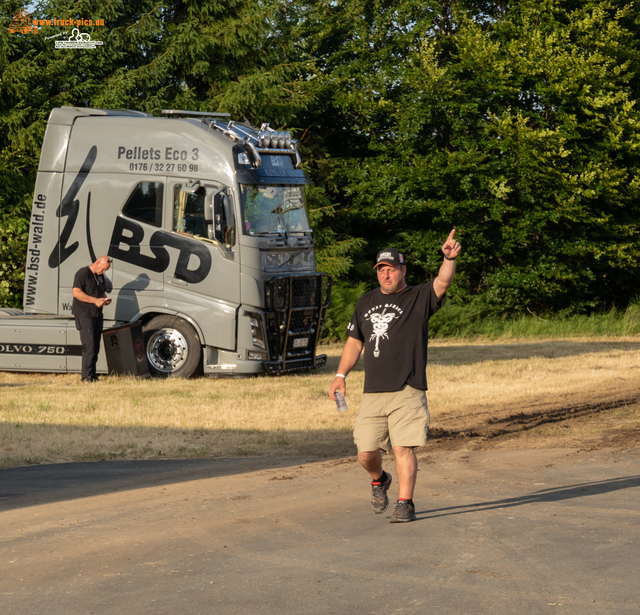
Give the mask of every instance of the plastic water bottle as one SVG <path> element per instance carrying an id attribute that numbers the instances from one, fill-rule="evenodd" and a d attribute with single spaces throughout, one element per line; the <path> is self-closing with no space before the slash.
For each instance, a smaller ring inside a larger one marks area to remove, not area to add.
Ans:
<path id="1" fill-rule="evenodd" d="M 335 393 L 337 411 L 340 412 L 346 411 L 348 408 L 346 401 L 341 391 L 337 390 Z"/>

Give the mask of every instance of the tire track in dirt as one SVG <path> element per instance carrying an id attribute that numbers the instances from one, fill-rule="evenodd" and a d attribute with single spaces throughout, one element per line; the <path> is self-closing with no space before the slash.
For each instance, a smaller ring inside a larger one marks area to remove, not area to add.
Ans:
<path id="1" fill-rule="evenodd" d="M 459 430 L 434 427 L 429 430 L 429 438 L 441 442 L 473 438 L 491 439 L 506 435 L 529 430 L 542 425 L 574 419 L 640 403 L 640 395 L 619 399 L 580 404 L 557 408 L 550 408 L 537 412 L 520 412 L 497 418 L 493 417 L 485 418 L 481 424 Z"/>

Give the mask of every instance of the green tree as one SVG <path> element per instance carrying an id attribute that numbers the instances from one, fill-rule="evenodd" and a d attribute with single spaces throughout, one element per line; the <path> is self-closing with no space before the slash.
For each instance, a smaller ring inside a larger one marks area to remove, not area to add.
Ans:
<path id="1" fill-rule="evenodd" d="M 371 280 L 370 260 L 379 248 L 393 244 L 406 251 L 415 283 L 435 275 L 441 259 L 439 245 L 454 226 L 465 250 L 451 295 L 481 314 L 591 310 L 615 304 L 623 308 L 639 291 L 638 120 L 640 8 L 617 0 L 526 0 L 516 3 L 463 0 L 298 0 L 150 2 L 117 0 L 100 9 L 106 26 L 90 33 L 105 44 L 100 50 L 69 54 L 56 52 L 46 26 L 38 36 L 0 33 L 0 157 L 2 236 L 0 250 L 8 269 L 0 271 L 0 293 L 15 298 L 20 274 L 18 247 L 23 240 L 39 147 L 49 109 L 63 104 L 131 108 L 156 113 L 164 107 L 230 111 L 236 116 L 292 127 L 300 138 L 306 164 L 315 184 L 309 195 L 319 249 L 318 263 L 346 283 Z M 38 17 L 91 15 L 92 3 L 51 1 L 39 5 Z M 4 27 L 20 4 L 4 1 L 1 20 Z"/>
<path id="2" fill-rule="evenodd" d="M 404 29 L 398 28 L 401 2 L 358 3 L 361 13 L 353 19 L 360 25 L 367 23 L 364 8 L 374 6 L 391 18 L 386 21 L 380 16 L 369 39 L 357 31 L 351 42 L 360 51 L 349 56 L 336 43 L 319 69 L 323 80 L 338 87 L 329 101 L 342 111 L 340 129 L 350 131 L 345 154 L 332 157 L 331 177 L 346 225 L 368 239 L 368 260 L 382 246 L 394 244 L 406 252 L 417 282 L 436 274 L 441 258 L 439 247 L 451 228 L 455 227 L 465 250 L 451 296 L 471 304 L 478 314 L 505 314 L 521 312 L 586 311 L 615 304 L 624 307 L 640 290 L 640 254 L 638 154 L 638 8 L 619 2 L 564 2 L 546 0 L 513 4 L 461 2 L 421 4 L 421 11 Z M 360 72 L 365 65 L 376 66 L 371 58 L 358 65 L 360 58 L 378 53 L 391 59 L 375 76 Z M 405 53 L 376 47 L 375 41 L 389 37 L 405 46 Z M 339 86 L 350 83 L 350 98 Z M 349 30 L 345 13 L 339 27 Z"/>
<path id="3" fill-rule="evenodd" d="M 588 310 L 616 304 L 624 306 L 640 291 L 640 227 L 638 153 L 637 64 L 637 10 L 615 2 L 568 3 L 551 1 L 522 3 L 495 22 L 486 25 L 462 18 L 454 49 L 439 40 L 424 41 L 413 94 L 438 91 L 439 101 L 406 100 L 406 113 L 400 122 L 401 142 L 418 155 L 411 176 L 415 179 L 423 173 L 430 189 L 418 191 L 433 226 L 461 225 L 468 250 L 457 292 L 492 313 L 528 311 Z M 421 147 L 427 134 L 438 134 L 437 142 Z M 437 177 L 425 167 L 441 169 Z"/>
<path id="4" fill-rule="evenodd" d="M 415 26 L 416 22 L 428 20 L 430 6 L 410 0 L 294 0 L 288 3 L 288 23 L 290 38 L 295 41 L 298 55 L 304 66 L 301 85 L 310 102 L 298 115 L 297 122 L 302 131 L 301 146 L 308 161 L 308 168 L 319 194 L 324 200 L 317 203 L 319 210 L 329 214 L 316 221 L 315 228 L 320 239 L 322 263 L 326 264 L 332 254 L 338 254 L 339 269 L 332 272 L 347 285 L 352 284 L 344 278 L 369 280 L 371 268 L 367 258 L 373 248 L 367 248 L 369 237 L 359 212 L 360 203 L 350 195 L 356 168 L 366 161 L 380 155 L 395 124 L 394 112 L 403 86 L 398 77 L 411 52 L 419 50 L 419 33 Z M 343 292 L 339 284 L 335 292 Z"/>

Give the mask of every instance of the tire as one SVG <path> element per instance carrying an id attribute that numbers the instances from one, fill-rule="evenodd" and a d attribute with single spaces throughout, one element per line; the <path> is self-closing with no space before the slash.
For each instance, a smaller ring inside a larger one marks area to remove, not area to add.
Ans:
<path id="1" fill-rule="evenodd" d="M 148 321 L 142 328 L 149 371 L 152 376 L 163 378 L 188 378 L 200 374 L 202 370 L 202 349 L 200 340 L 194 328 L 185 320 L 175 316 L 165 315 L 159 315 Z"/>

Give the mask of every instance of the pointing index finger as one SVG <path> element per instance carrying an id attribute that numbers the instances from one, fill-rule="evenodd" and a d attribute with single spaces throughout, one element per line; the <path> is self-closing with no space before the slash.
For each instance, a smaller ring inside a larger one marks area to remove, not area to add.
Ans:
<path id="1" fill-rule="evenodd" d="M 447 239 L 447 241 L 448 241 L 452 240 L 455 233 L 456 229 L 452 229 L 452 230 L 449 235 Z"/>

